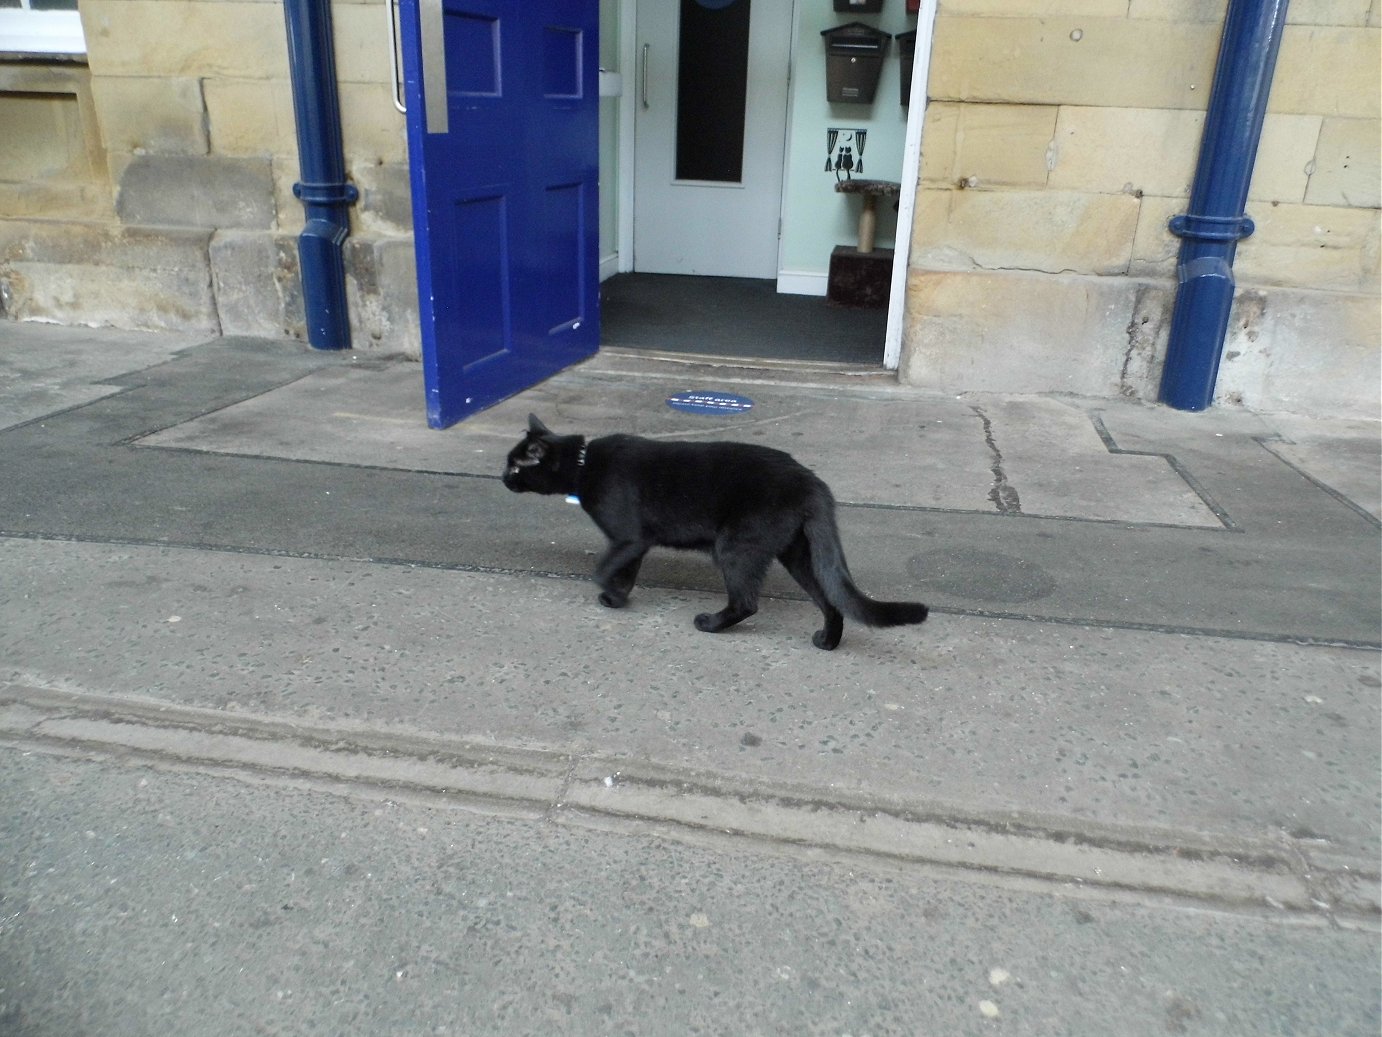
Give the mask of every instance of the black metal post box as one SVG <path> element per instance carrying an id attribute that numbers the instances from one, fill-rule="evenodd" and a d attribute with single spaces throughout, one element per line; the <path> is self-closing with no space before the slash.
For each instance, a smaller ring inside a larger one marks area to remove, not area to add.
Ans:
<path id="1" fill-rule="evenodd" d="M 887 48 L 891 35 L 861 23 L 854 22 L 821 32 L 827 49 L 827 101 L 834 103 L 869 103 L 873 101 Z"/>
<path id="2" fill-rule="evenodd" d="M 897 34 L 895 38 L 899 45 L 898 49 L 901 71 L 900 103 L 904 106 L 909 106 L 914 58 L 916 35 L 916 30 Z"/>

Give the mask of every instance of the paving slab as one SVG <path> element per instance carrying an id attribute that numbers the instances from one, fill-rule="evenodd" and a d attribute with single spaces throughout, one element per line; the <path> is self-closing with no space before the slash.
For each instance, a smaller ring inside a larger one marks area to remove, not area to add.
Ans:
<path id="1" fill-rule="evenodd" d="M 1277 417 L 1273 422 L 1277 436 L 1263 444 L 1321 484 L 1376 518 L 1382 519 L 1382 466 L 1379 462 L 1379 425 L 1375 422 L 1334 419 L 1309 419 L 1294 415 Z"/>
<path id="2" fill-rule="evenodd" d="M 737 364 L 606 354 L 444 434 L 422 427 L 419 368 L 262 340 L 226 339 L 104 368 L 9 379 L 10 398 L 40 420 L 0 421 L 0 856 L 11 854 L 0 921 L 0 1023 L 31 1032 L 185 1033 L 244 1019 L 246 1032 L 694 1032 L 837 1033 L 987 1032 L 1376 1033 L 1380 698 L 1377 443 L 1368 429 L 1223 410 L 1188 416 L 1129 402 L 915 394 L 860 369 Z M 835 654 L 809 646 L 817 617 L 788 579 L 774 575 L 758 616 L 720 637 L 695 632 L 689 619 L 722 591 L 703 557 L 652 555 L 628 610 L 596 607 L 587 577 L 602 538 L 576 507 L 504 491 L 497 468 L 531 410 L 572 431 L 739 438 L 785 446 L 835 483 L 851 568 L 871 593 L 932 603 L 926 626 L 878 632 L 851 625 Z M 672 390 L 716 386 L 754 397 L 755 410 L 730 421 L 679 416 L 661 402 Z M 5 326 L 0 372 L 62 338 Z"/>
<path id="3" fill-rule="evenodd" d="M 813 788 L 827 794 L 865 794 L 934 814 L 1119 827 L 1151 843 L 1170 830 L 1341 854 L 1363 867 L 1382 851 L 1379 835 L 1379 657 L 1370 652 L 939 615 L 921 627 L 869 632 L 850 625 L 841 649 L 823 654 L 809 643 L 820 616 L 805 602 L 774 601 L 730 634 L 703 635 L 690 622 L 713 598 L 688 591 L 644 593 L 625 611 L 602 610 L 584 582 L 401 566 L 92 544 L 0 539 L 0 678 L 24 685 L 447 736 L 497 746 L 544 749 Z"/>
<path id="4" fill-rule="evenodd" d="M 0 318 L 0 429 L 103 397 L 120 391 L 112 379 L 168 360 L 182 350 L 204 342 L 205 335 L 157 334 L 39 324 L 20 325 Z"/>
<path id="5" fill-rule="evenodd" d="M 345 434 L 313 435 L 315 419 L 304 409 L 284 451 L 340 459 L 303 461 L 236 451 L 232 439 L 257 434 L 269 419 L 240 421 L 219 452 L 171 446 L 160 430 L 202 435 L 198 419 L 223 412 L 246 417 L 237 407 L 322 371 L 349 372 L 361 362 L 258 341 L 226 339 L 129 376 L 118 394 L 7 433 L 0 476 L 11 492 L 0 500 L 0 530 L 15 535 L 157 543 L 586 576 L 601 538 L 578 508 L 505 492 L 497 480 L 496 463 L 529 408 L 558 389 L 539 386 L 457 437 L 414 429 L 427 442 L 448 443 L 448 456 L 472 457 L 473 474 L 402 468 L 372 447 L 358 451 Z M 1180 422 L 1163 409 L 1132 406 L 1087 413 L 1110 462 L 1163 465 L 1207 508 L 1213 524 L 1193 525 L 1035 516 L 982 501 L 983 510 L 843 500 L 841 524 L 852 567 L 862 586 L 879 596 L 916 599 L 967 614 L 1373 647 L 1379 642 L 1378 520 L 1264 448 L 1260 418 L 1237 412 Z M 995 488 L 990 451 L 973 411 L 964 415 L 965 432 L 943 432 L 960 472 L 989 464 L 970 481 L 974 498 Z M 703 559 L 655 553 L 642 577 L 642 585 L 714 589 L 719 578 Z M 827 445 L 843 451 L 852 439 L 802 427 L 821 447 L 820 468 L 860 482 L 859 470 L 878 467 L 873 453 L 832 461 Z M 751 371 L 745 384 L 801 394 L 790 407 L 800 411 L 825 390 L 793 373 Z M 562 390 L 570 408 L 600 410 L 612 380 L 603 376 L 589 385 Z M 664 378 L 663 366 L 614 357 L 620 378 L 636 383 Z M 932 398 L 893 393 L 881 404 L 925 422 Z M 1118 507 L 1151 510 L 1171 497 L 1133 493 Z M 1121 484 L 1072 473 L 1096 494 L 1102 484 L 1113 501 Z M 1013 406 L 1010 441 L 1033 432 Z M 777 578 L 769 593 L 800 594 L 785 578 Z M 660 403 L 650 412 L 669 424 L 676 420 Z"/>
<path id="6" fill-rule="evenodd" d="M 873 859 L 823 857 L 726 840 L 683 841 L 631 830 L 600 832 L 561 817 L 494 818 L 390 795 L 342 795 L 264 778 L 248 781 L 119 759 L 92 761 L 6 752 L 0 758 L 0 903 L 0 1027 L 15 1034 L 139 1034 L 143 1037 L 237 1037 L 254 1034 L 822 1034 L 988 1033 L 1130 1037 L 1159 1033 L 1254 1037 L 1370 1037 L 1379 1027 L 1377 933 L 1056 890 L 947 879 Z"/>
<path id="7" fill-rule="evenodd" d="M 1021 492 L 1027 514 L 1217 527 L 1220 521 L 1162 457 L 1110 454 L 1090 420 L 1087 405 L 1048 399 L 955 398 L 937 394 L 903 395 L 848 384 L 859 379 L 832 368 L 817 373 L 823 383 L 806 387 L 770 377 L 781 370 L 722 369 L 713 364 L 633 362 L 622 356 L 588 362 L 442 433 L 427 430 L 415 415 L 422 377 L 417 364 L 360 365 L 319 370 L 280 388 L 150 436 L 144 445 L 458 474 L 495 475 L 534 410 L 555 430 L 595 436 L 621 431 L 663 439 L 742 439 L 786 450 L 819 472 L 842 501 L 898 507 L 1006 512 Z M 739 414 L 689 415 L 666 406 L 667 398 L 690 387 L 711 388 L 752 394 L 753 409 Z M 997 503 L 996 484 L 1012 490 L 1013 498 Z"/>

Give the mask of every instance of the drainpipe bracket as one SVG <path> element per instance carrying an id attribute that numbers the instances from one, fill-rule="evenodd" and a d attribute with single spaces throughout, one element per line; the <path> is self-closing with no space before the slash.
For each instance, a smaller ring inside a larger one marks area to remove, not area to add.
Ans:
<path id="1" fill-rule="evenodd" d="M 1172 234 L 1185 239 L 1210 242 L 1234 242 L 1250 236 L 1255 230 L 1254 221 L 1246 215 L 1234 216 L 1207 216 L 1186 213 L 1173 216 L 1168 223 L 1168 228 Z"/>
<path id="2" fill-rule="evenodd" d="M 342 205 L 352 204 L 358 200 L 359 192 L 355 185 L 345 182 L 330 182 L 324 183 L 296 182 L 292 189 L 294 196 L 305 204 Z"/>

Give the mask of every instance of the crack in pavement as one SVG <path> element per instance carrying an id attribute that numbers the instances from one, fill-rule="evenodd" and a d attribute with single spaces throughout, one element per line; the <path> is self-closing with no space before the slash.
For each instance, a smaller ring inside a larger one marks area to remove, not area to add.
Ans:
<path id="1" fill-rule="evenodd" d="M 993 475 L 993 484 L 987 495 L 1000 513 L 1011 514 L 1021 514 L 1021 504 L 1017 489 L 1009 482 L 1004 467 L 1004 460 L 995 440 L 991 420 L 981 407 L 971 405 L 970 410 L 981 420 L 986 446 L 994 457 L 990 469 Z"/>

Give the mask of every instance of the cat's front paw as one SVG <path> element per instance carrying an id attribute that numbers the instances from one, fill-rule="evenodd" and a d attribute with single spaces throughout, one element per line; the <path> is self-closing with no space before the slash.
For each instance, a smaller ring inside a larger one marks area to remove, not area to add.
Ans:
<path id="1" fill-rule="evenodd" d="M 598 596 L 598 601 L 603 605 L 609 608 L 622 608 L 627 604 L 628 598 L 626 594 L 621 594 L 617 592 L 607 591 L 602 591 Z"/>
<path id="2" fill-rule="evenodd" d="M 820 649 L 828 651 L 834 650 L 838 645 L 840 641 L 840 636 L 837 632 L 833 637 L 827 629 L 822 629 L 815 632 L 812 637 L 812 642 L 814 646 Z"/>

